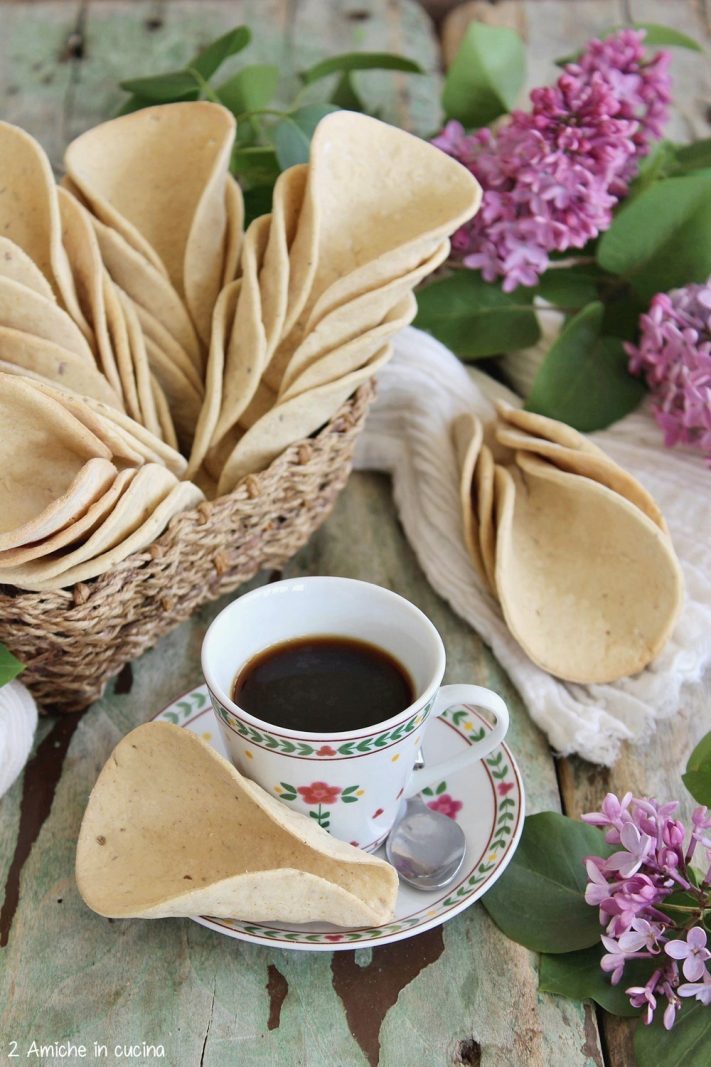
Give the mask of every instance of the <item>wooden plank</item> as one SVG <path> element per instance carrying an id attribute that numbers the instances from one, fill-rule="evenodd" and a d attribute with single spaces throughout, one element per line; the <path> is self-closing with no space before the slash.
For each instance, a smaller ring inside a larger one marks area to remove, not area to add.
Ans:
<path id="1" fill-rule="evenodd" d="M 55 3 L 43 1 L 33 5 L 31 10 L 15 4 L 0 6 L 0 93 L 3 119 L 21 126 L 41 141 L 53 163 L 60 161 L 66 140 L 65 111 L 73 80 L 74 62 L 69 44 L 79 25 L 81 5 L 79 0 L 65 0 Z"/>
<path id="2" fill-rule="evenodd" d="M 369 108 L 380 113 L 384 119 L 423 135 L 429 134 L 436 129 L 439 115 L 439 75 L 440 53 L 428 19 L 419 4 L 410 2 L 383 4 L 377 0 L 334 0 L 326 5 L 320 0 L 303 0 L 296 4 L 290 40 L 293 69 L 300 70 L 336 51 L 390 51 L 412 58 L 427 72 L 421 76 L 377 72 L 354 75 L 357 86 Z"/>
<path id="3" fill-rule="evenodd" d="M 244 24 L 259 28 L 247 52 L 249 62 L 276 62 L 283 72 L 285 100 L 292 99 L 299 86 L 295 74 L 316 60 L 340 51 L 371 49 L 400 51 L 418 61 L 428 73 L 418 77 L 378 72 L 362 76 L 362 90 L 370 105 L 383 107 L 384 117 L 405 122 L 418 132 L 428 132 L 436 126 L 439 53 L 425 12 L 411 0 L 389 6 L 382 17 L 376 0 L 360 3 L 354 17 L 354 6 L 346 0 L 330 3 L 326 9 L 316 0 L 234 0 L 228 4 L 218 0 L 177 0 L 157 6 L 149 0 L 105 0 L 88 4 L 73 0 L 44 0 L 28 8 L 20 4 L 1 4 L 3 31 L 0 41 L 0 94 L 5 102 L 3 118 L 17 123 L 42 140 L 56 169 L 60 169 L 64 144 L 90 126 L 112 115 L 125 97 L 117 85 L 122 78 L 179 68 L 203 45 L 233 26 Z M 308 93 L 308 99 L 322 97 L 331 84 L 321 83 Z M 225 63 L 225 78 L 245 56 Z M 321 32 L 314 34 L 310 27 L 321 24 Z"/>
<path id="4" fill-rule="evenodd" d="M 292 954 L 231 942 L 186 921 L 110 923 L 86 912 L 71 881 L 74 843 L 85 800 L 96 773 L 118 738 L 199 678 L 199 641 L 218 606 L 205 610 L 143 657 L 127 675 L 77 725 L 51 809 L 21 873 L 20 899 L 0 973 L 0 1032 L 4 1037 L 166 1043 L 168 1062 L 243 1065 L 401 1063 L 588 1064 L 603 1062 L 592 1015 L 576 1005 L 537 993 L 535 958 L 502 937 L 477 906 L 441 929 L 391 948 L 333 955 Z M 115 88 L 118 78 L 179 65 L 204 41 L 242 20 L 260 28 L 250 61 L 275 59 L 290 72 L 328 53 L 355 48 L 392 48 L 417 57 L 430 72 L 436 69 L 436 54 L 426 19 L 413 4 L 348 3 L 290 3 L 278 0 L 158 4 L 111 0 L 88 4 L 41 0 L 28 11 L 20 4 L 2 6 L 0 91 L 23 87 L 7 97 L 6 116 L 29 127 L 60 160 L 64 141 L 112 111 L 120 97 Z M 512 746 L 526 773 L 530 810 L 559 806 L 559 794 L 547 746 L 489 651 L 427 586 L 395 520 L 387 480 L 361 474 L 353 478 L 332 519 L 290 566 L 289 573 L 341 573 L 390 585 L 422 606 L 444 635 L 449 657 L 448 680 L 474 679 L 501 691 L 512 706 Z M 492 17 L 523 17 L 531 50 L 529 84 L 550 80 L 553 57 L 590 32 L 620 18 L 617 0 L 592 0 L 584 4 L 542 0 L 538 3 L 485 5 Z M 413 116 L 411 126 L 424 132 L 434 126 L 436 77 L 364 84 L 364 91 L 383 94 L 394 118 Z M 560 769 L 569 811 L 599 804 L 601 780 L 595 801 L 582 790 L 589 768 L 567 762 Z M 0 841 L 10 854 L 20 820 L 21 781 L 0 805 Z M 640 783 L 653 782 L 649 753 L 637 769 Z M 633 1062 L 620 1044 L 609 1059 L 613 1067 Z M 61 66 L 57 58 L 73 33 L 75 55 Z M 662 730 L 658 759 L 667 758 Z M 43 86 L 36 81 L 51 74 L 54 80 Z"/>
<path id="5" fill-rule="evenodd" d="M 117 694 L 117 685 L 83 717 L 72 740 L 51 811 L 22 872 L 21 894 L 0 976 L 0 1033 L 18 1040 L 71 1038 L 85 1043 L 164 1042 L 169 1062 L 214 1065 L 237 1062 L 246 1067 L 291 1063 L 356 1067 L 368 1064 L 480 1062 L 461 1058 L 478 1048 L 482 1061 L 507 1067 L 555 1065 L 577 1067 L 601 1062 L 592 1024 L 579 1007 L 538 995 L 535 957 L 503 938 L 480 907 L 474 907 L 442 928 L 396 947 L 333 955 L 289 953 L 236 943 L 184 920 L 111 923 L 88 912 L 78 897 L 72 878 L 74 846 L 83 807 L 97 773 L 118 738 L 199 678 L 199 642 L 219 604 L 201 612 L 134 664 L 132 690 Z M 513 751 L 525 767 L 530 809 L 558 806 L 557 784 L 545 739 L 531 723 L 514 691 L 479 639 L 443 603 L 427 585 L 395 519 L 386 478 L 360 474 L 352 479 L 331 519 L 287 569 L 289 574 L 328 573 L 367 578 L 401 591 L 428 613 L 443 634 L 448 652 L 448 680 L 472 679 L 498 688 L 511 704 Z M 515 989 L 516 1015 L 510 1009 Z"/>

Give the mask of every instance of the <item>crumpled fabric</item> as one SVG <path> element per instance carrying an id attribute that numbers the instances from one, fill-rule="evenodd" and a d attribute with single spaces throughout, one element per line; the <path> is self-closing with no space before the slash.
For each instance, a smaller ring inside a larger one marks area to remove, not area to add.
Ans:
<path id="1" fill-rule="evenodd" d="M 37 707 L 34 699 L 25 686 L 16 679 L 0 687 L 0 797 L 10 788 L 24 767 L 30 752 L 37 723 Z"/>
<path id="2" fill-rule="evenodd" d="M 510 635 L 496 600 L 486 591 L 469 558 L 463 539 L 456 458 L 450 432 L 451 421 L 460 413 L 471 410 L 486 421 L 494 416 L 493 400 L 502 398 L 520 406 L 521 400 L 497 382 L 473 368 L 466 368 L 447 348 L 423 332 L 409 327 L 395 338 L 394 356 L 378 375 L 379 392 L 356 448 L 355 468 L 387 472 L 392 476 L 394 500 L 406 535 L 430 584 L 491 648 L 514 682 L 532 718 L 546 734 L 552 747 L 561 755 L 577 754 L 597 764 L 612 765 L 623 741 L 641 742 L 651 734 L 657 719 L 673 715 L 678 709 L 682 685 L 698 681 L 711 660 L 711 474 L 698 454 L 686 449 L 665 449 L 660 431 L 647 410 L 640 410 L 589 437 L 650 490 L 664 513 L 685 579 L 685 604 L 669 640 L 655 660 L 641 673 L 614 683 L 583 686 L 557 680 L 534 664 Z"/>

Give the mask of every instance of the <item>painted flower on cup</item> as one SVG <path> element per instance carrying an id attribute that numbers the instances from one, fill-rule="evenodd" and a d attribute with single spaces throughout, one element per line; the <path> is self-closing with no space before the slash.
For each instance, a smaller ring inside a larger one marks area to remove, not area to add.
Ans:
<path id="1" fill-rule="evenodd" d="M 447 791 L 447 785 L 446 781 L 442 781 L 434 788 L 428 787 L 422 790 L 422 794 L 429 808 L 454 820 L 463 806 L 462 802 L 453 798 Z"/>
<path id="2" fill-rule="evenodd" d="M 298 787 L 297 791 L 304 802 L 309 805 L 333 804 L 337 802 L 341 792 L 340 787 L 330 786 L 324 782 L 319 781 L 307 786 Z"/>
<path id="3" fill-rule="evenodd" d="M 462 802 L 453 798 L 447 793 L 443 793 L 433 800 L 428 802 L 427 806 L 434 811 L 441 813 L 456 821 L 456 816 L 463 806 Z"/>
<path id="4" fill-rule="evenodd" d="M 289 802 L 296 801 L 299 797 L 302 802 L 315 810 L 310 810 L 308 814 L 324 829 L 330 829 L 331 806 L 340 802 L 346 804 L 355 803 L 363 796 L 365 791 L 357 784 L 343 788 L 330 785 L 322 781 L 317 781 L 305 786 L 297 787 L 283 781 L 273 788 L 281 800 Z"/>

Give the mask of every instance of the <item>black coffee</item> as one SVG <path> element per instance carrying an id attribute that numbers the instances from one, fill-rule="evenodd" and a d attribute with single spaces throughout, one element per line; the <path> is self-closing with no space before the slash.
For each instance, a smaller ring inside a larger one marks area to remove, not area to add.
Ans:
<path id="1" fill-rule="evenodd" d="M 275 726 L 312 732 L 341 732 L 370 726 L 386 720 L 402 711 L 412 703 L 415 695 L 412 680 L 403 666 L 387 652 L 366 642 L 338 636 L 312 636 L 288 641 L 270 647 L 250 660 L 236 677 L 232 693 L 233 699 L 242 709 Z"/>

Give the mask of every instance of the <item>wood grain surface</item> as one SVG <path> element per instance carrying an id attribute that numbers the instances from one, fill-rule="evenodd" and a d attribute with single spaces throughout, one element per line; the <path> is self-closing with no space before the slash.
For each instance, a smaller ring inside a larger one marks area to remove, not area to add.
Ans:
<path id="1" fill-rule="evenodd" d="M 392 946 L 330 954 L 291 953 L 233 941 L 186 920 L 111 922 L 86 910 L 72 880 L 75 842 L 86 799 L 101 767 L 118 738 L 200 680 L 199 653 L 204 632 L 223 602 L 203 610 L 119 675 L 103 699 L 82 716 L 41 721 L 29 766 L 0 806 L 0 1064 L 15 1040 L 20 1054 L 31 1044 L 71 1040 L 92 1047 L 122 1045 L 163 1044 L 166 1062 L 177 1067 L 298 1067 L 436 1067 L 460 1064 L 488 1067 L 634 1067 L 628 1023 L 601 1023 L 592 1007 L 538 993 L 536 957 L 503 937 L 478 904 L 438 929 Z M 394 50 L 416 58 L 428 72 L 423 78 L 376 74 L 363 79 L 362 90 L 385 116 L 422 134 L 436 128 L 441 57 L 433 19 L 412 0 L 37 0 L 0 3 L 0 116 L 24 126 L 42 142 L 58 169 L 67 140 L 114 112 L 121 98 L 118 79 L 179 66 L 198 46 L 243 21 L 256 32 L 249 61 L 277 61 L 287 76 L 326 54 L 352 49 Z M 607 789 L 633 789 L 667 798 L 678 794 L 678 774 L 697 737 L 711 727 L 708 692 L 700 685 L 684 694 L 683 707 L 643 746 L 625 749 L 617 766 L 608 772 L 576 760 L 556 760 L 492 653 L 428 586 L 398 524 L 387 478 L 372 474 L 354 475 L 329 521 L 287 568 L 285 575 L 333 573 L 381 583 L 408 597 L 429 615 L 446 640 L 448 681 L 474 681 L 502 692 L 512 712 L 510 742 L 525 776 L 529 811 L 561 807 L 572 814 L 597 806 Z M 431 2 L 447 56 L 472 17 L 516 26 L 528 41 L 529 86 L 552 79 L 553 59 L 609 25 L 635 18 L 668 22 L 700 38 L 708 29 L 707 10 L 693 0 L 519 0 L 461 5 Z M 673 118 L 672 136 L 708 135 L 711 76 L 705 59 L 684 52 L 673 61 L 678 107 Z M 31 1061 L 54 1067 L 78 1061 L 49 1056 Z"/>

